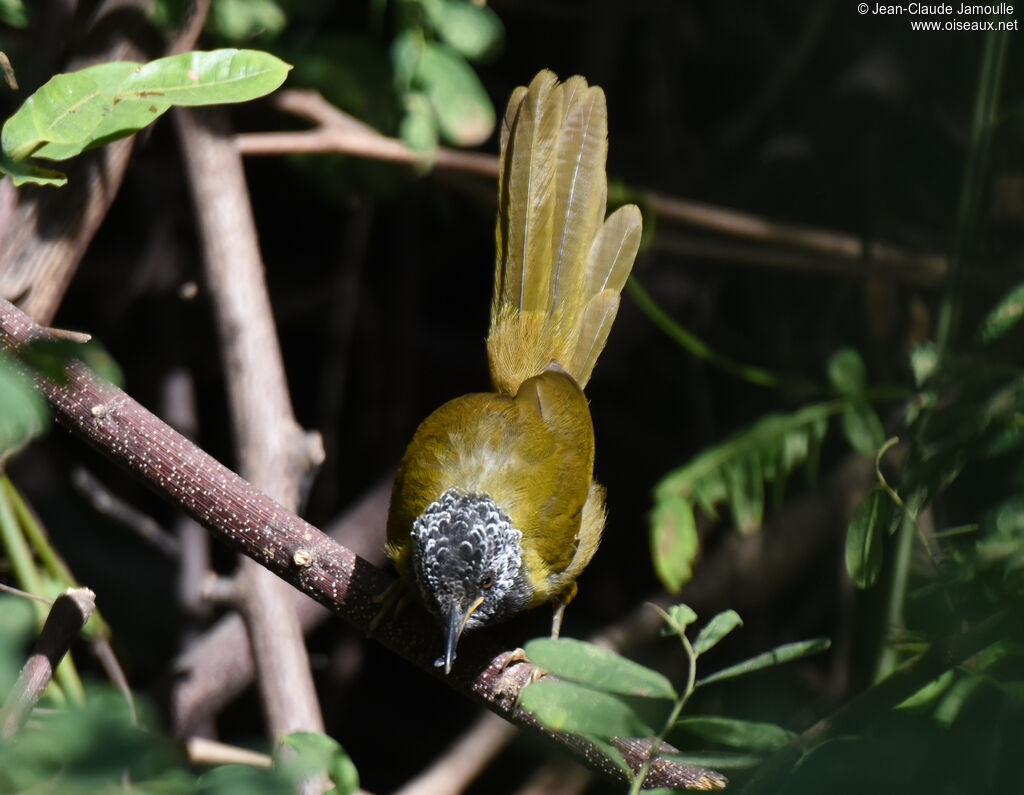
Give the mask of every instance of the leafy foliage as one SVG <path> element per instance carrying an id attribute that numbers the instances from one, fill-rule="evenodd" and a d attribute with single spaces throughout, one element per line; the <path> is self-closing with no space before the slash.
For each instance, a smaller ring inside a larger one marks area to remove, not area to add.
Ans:
<path id="1" fill-rule="evenodd" d="M 881 422 L 870 402 L 871 394 L 866 381 L 866 369 L 861 355 L 848 347 L 834 353 L 828 363 L 828 377 L 837 398 L 809 405 L 790 414 L 771 413 L 694 456 L 688 463 L 664 476 L 655 487 L 651 527 L 651 546 L 655 570 L 665 587 L 675 593 L 692 577 L 692 566 L 699 548 L 694 509 L 698 507 L 715 518 L 720 504 L 728 505 L 736 529 L 747 534 L 760 528 L 764 516 L 767 486 L 773 487 L 775 502 L 780 504 L 787 478 L 798 467 L 804 467 L 810 480 L 815 476 L 820 448 L 827 431 L 829 418 L 839 413 L 843 433 L 851 447 L 866 455 L 875 455 L 885 439 Z"/>
<path id="2" fill-rule="evenodd" d="M 325 772 L 335 786 L 332 791 L 340 795 L 350 795 L 359 789 L 359 778 L 357 769 L 351 759 L 339 743 L 332 738 L 317 732 L 295 732 L 284 737 L 281 743 L 296 752 L 294 756 L 286 758 L 279 763 L 279 767 L 291 782 L 308 778 L 321 772 Z"/>
<path id="3" fill-rule="evenodd" d="M 667 588 L 675 592 L 689 579 L 698 550 L 698 540 L 693 508 L 698 507 L 715 517 L 720 503 L 728 504 L 738 529 L 749 533 L 759 528 L 763 517 L 765 501 L 764 483 L 774 485 L 779 495 L 790 472 L 801 464 L 813 471 L 821 442 L 826 432 L 828 417 L 840 409 L 842 404 L 828 402 L 809 406 L 792 414 L 769 414 L 752 425 L 698 454 L 685 465 L 669 473 L 655 486 L 651 533 L 651 547 L 657 573 Z"/>
<path id="4" fill-rule="evenodd" d="M 677 695 L 670 682 L 662 675 L 608 650 L 577 640 L 566 638 L 538 638 L 529 642 L 524 649 L 528 658 L 538 666 L 557 675 L 562 679 L 579 683 L 588 687 L 621 695 L 631 695 L 649 698 L 675 699 Z"/>
<path id="5" fill-rule="evenodd" d="M 286 736 L 282 742 L 295 750 L 296 755 L 268 769 L 235 764 L 218 766 L 196 777 L 181 756 L 178 744 L 156 730 L 153 719 L 146 717 L 144 726 L 134 725 L 122 695 L 110 689 L 90 689 L 83 707 L 60 709 L 36 718 L 13 739 L 0 742 L 0 792 L 22 792 L 44 787 L 74 794 L 121 790 L 129 781 L 133 791 L 219 795 L 242 792 L 281 795 L 294 792 L 297 782 L 322 771 L 330 777 L 340 795 L 349 795 L 357 790 L 358 779 L 349 757 L 328 737 L 306 733 Z"/>
<path id="6" fill-rule="evenodd" d="M 979 336 L 983 342 L 992 342 L 1002 337 L 1018 324 L 1024 312 L 1024 284 L 1019 284 L 1007 293 L 990 311 L 981 323 L 979 330 Z"/>
<path id="7" fill-rule="evenodd" d="M 11 165 L 31 156 L 53 160 L 66 160 L 90 148 L 136 133 L 175 105 L 201 105 L 248 101 L 271 92 L 282 84 L 291 67 L 271 54 L 256 51 L 223 49 L 209 52 L 192 52 L 166 57 L 144 64 L 132 62 L 105 63 L 53 77 L 27 99 L 4 124 L 0 138 L 4 160 L 0 164 L 0 170 L 10 175 L 17 185 L 26 182 L 55 185 L 64 184 L 65 178 Z"/>
<path id="8" fill-rule="evenodd" d="M 48 415 L 44 402 L 29 380 L 12 360 L 4 353 L 0 351 L 0 461 L 18 449 L 30 439 L 42 431 L 46 424 Z"/>
<path id="9" fill-rule="evenodd" d="M 28 16 L 22 0 L 0 0 L 0 20 L 5 24 L 18 28 L 24 28 L 28 23 Z"/>
<path id="10" fill-rule="evenodd" d="M 214 768 L 197 777 L 188 768 L 177 743 L 161 733 L 145 700 L 135 697 L 140 719 L 136 722 L 122 694 L 110 688 L 89 686 L 81 706 L 58 705 L 56 709 L 37 712 L 27 726 L 11 739 L 0 740 L 0 793 L 42 790 L 82 794 L 110 791 L 185 793 L 201 792 L 216 795 L 241 792 L 284 794 L 295 791 L 296 782 L 322 771 L 331 778 L 339 795 L 348 795 L 358 790 L 358 774 L 344 750 L 328 736 L 311 733 L 294 733 L 281 741 L 295 752 L 269 769 L 230 764 Z M 6 693 L 15 679 L 37 620 L 28 601 L 0 594 L 0 690 Z"/>
<path id="11" fill-rule="evenodd" d="M 846 541 L 846 567 L 850 577 L 859 588 L 865 588 L 874 584 L 881 570 L 882 558 L 882 543 L 890 522 L 893 504 L 887 495 L 878 488 L 874 488 L 855 510 L 848 529 Z"/>
<path id="12" fill-rule="evenodd" d="M 827 650 L 829 641 L 821 639 L 782 646 L 702 679 L 696 679 L 698 658 L 712 649 L 731 631 L 743 623 L 736 611 L 728 610 L 716 615 L 701 629 L 692 645 L 686 635 L 687 627 L 698 618 L 691 608 L 681 603 L 662 613 L 667 633 L 679 637 L 688 658 L 689 670 L 685 687 L 677 691 L 663 675 L 607 650 L 570 638 L 530 640 L 525 649 L 530 660 L 554 676 L 526 685 L 521 694 L 521 704 L 552 730 L 581 734 L 616 759 L 618 752 L 610 742 L 611 738 L 656 735 L 659 743 L 671 729 L 679 729 L 716 744 L 739 748 L 747 752 L 772 751 L 789 744 L 796 736 L 775 725 L 714 716 L 678 717 L 686 702 L 697 688 Z M 705 754 L 681 757 L 689 764 L 703 764 L 694 758 L 727 759 L 732 767 L 753 765 L 762 759 L 755 753 L 711 757 Z M 646 767 L 634 777 L 633 791 L 637 791 L 658 748 L 654 749 Z"/>

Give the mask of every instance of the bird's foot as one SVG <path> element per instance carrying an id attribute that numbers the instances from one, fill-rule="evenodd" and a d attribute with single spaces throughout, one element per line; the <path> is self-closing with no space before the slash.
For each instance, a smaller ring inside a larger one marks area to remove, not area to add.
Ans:
<path id="1" fill-rule="evenodd" d="M 373 597 L 373 602 L 380 605 L 378 612 L 371 621 L 369 628 L 369 634 L 374 634 L 384 620 L 399 613 L 403 609 L 409 598 L 409 594 L 404 580 L 400 578 L 393 582 L 381 593 Z"/>
<path id="2" fill-rule="evenodd" d="M 548 673 L 532 664 L 528 659 L 523 648 L 516 648 L 508 653 L 498 667 L 499 678 L 494 688 L 495 697 L 514 703 L 518 701 L 521 691 L 525 686 L 542 678 Z M 527 670 L 522 670 L 521 662 L 527 666 Z"/>

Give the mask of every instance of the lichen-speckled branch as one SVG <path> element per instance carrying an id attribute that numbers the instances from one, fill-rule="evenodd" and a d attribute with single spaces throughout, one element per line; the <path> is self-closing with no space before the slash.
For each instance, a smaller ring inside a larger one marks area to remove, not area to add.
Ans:
<path id="1" fill-rule="evenodd" d="M 380 605 L 375 599 L 391 581 L 389 575 L 351 552 L 241 478 L 156 417 L 120 389 L 102 379 L 77 360 L 70 360 L 60 383 L 35 373 L 36 382 L 61 424 L 131 472 L 164 497 L 201 523 L 216 537 L 256 561 L 367 633 Z M 509 653 L 485 631 L 468 637 L 456 668 L 443 681 L 520 726 L 538 728 L 532 716 L 516 707 L 514 698 L 533 670 L 526 662 L 503 668 Z M 414 605 L 381 624 L 373 638 L 428 672 L 432 672 L 439 640 L 434 622 Z M 0 300 L 0 347 L 16 355 L 25 346 L 49 334 L 8 301 Z M 700 786 L 713 773 L 702 768 L 660 763 L 649 778 L 648 786 Z M 595 767 L 612 775 L 622 775 L 615 765 L 580 737 L 541 730 Z M 628 760 L 635 769 L 643 763 L 642 750 Z"/>

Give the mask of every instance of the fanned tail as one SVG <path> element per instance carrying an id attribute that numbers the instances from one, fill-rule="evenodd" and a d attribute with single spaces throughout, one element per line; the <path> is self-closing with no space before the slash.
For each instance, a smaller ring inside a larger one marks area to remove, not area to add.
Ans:
<path id="1" fill-rule="evenodd" d="M 554 360 L 583 387 L 589 379 L 617 312 L 620 292 L 630 271 L 640 243 L 641 215 L 635 204 L 622 207 L 605 220 L 607 189 L 605 167 L 607 151 L 607 116 L 604 92 L 577 75 L 560 84 L 554 74 L 546 70 L 537 75 L 528 87 L 519 87 L 512 93 L 501 129 L 495 283 L 487 348 L 494 389 L 513 395 L 523 381 L 543 371 Z"/>

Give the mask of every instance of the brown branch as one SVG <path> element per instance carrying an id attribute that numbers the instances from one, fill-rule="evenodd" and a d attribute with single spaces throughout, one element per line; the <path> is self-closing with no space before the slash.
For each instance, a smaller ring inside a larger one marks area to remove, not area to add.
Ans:
<path id="1" fill-rule="evenodd" d="M 411 150 L 402 141 L 386 136 L 327 102 L 318 92 L 310 90 L 286 90 L 275 95 L 274 101 L 277 108 L 317 123 L 317 127 L 309 131 L 272 133 L 248 133 L 235 136 L 235 143 L 241 155 L 276 155 L 294 153 L 344 153 L 372 159 L 418 166 L 432 166 L 495 178 L 498 172 L 497 158 L 492 155 L 439 147 L 431 154 Z"/>
<path id="2" fill-rule="evenodd" d="M 459 795 L 474 781 L 493 759 L 517 734 L 517 728 L 485 711 L 441 754 L 423 771 L 396 791 L 393 795 Z"/>
<path id="3" fill-rule="evenodd" d="M 380 607 L 375 598 L 394 580 L 387 574 L 346 549 L 239 477 L 154 416 L 120 389 L 100 378 L 78 360 L 68 361 L 60 383 L 35 372 L 36 385 L 47 400 L 60 423 L 201 523 L 217 538 L 262 565 L 367 633 Z M 623 776 L 616 766 L 581 737 L 556 733 L 539 726 L 533 716 L 516 706 L 516 696 L 535 669 L 525 662 L 506 667 L 510 653 L 485 630 L 466 638 L 457 666 L 449 676 L 442 676 L 433 665 L 438 645 L 437 625 L 421 608 L 413 605 L 377 628 L 374 638 L 407 660 L 510 721 L 541 732 L 582 758 L 587 764 L 616 778 Z M 0 346 L 17 355 L 20 348 L 45 337 L 46 332 L 10 303 L 0 300 Z M 683 765 L 662 766 L 646 782 L 651 786 L 676 786 L 699 783 L 710 771 Z M 635 756 L 628 761 L 636 768 L 644 761 Z"/>
<path id="4" fill-rule="evenodd" d="M 70 588 L 54 601 L 31 655 L 23 667 L 0 712 L 0 739 L 10 739 L 23 727 L 31 712 L 51 680 L 54 672 L 94 610 L 95 606 L 95 594 L 87 588 Z"/>
<path id="5" fill-rule="evenodd" d="M 186 737 L 238 696 L 251 683 L 255 671 L 245 626 L 238 614 L 230 614 L 220 619 L 214 626 L 207 630 L 175 661 L 176 685 L 173 691 L 172 717 L 177 737 Z M 377 564 L 384 564 L 383 546 L 378 537 L 386 517 L 391 485 L 389 480 L 377 485 L 324 530 L 337 542 Z M 307 633 L 322 623 L 331 614 L 324 606 L 294 589 L 289 589 L 289 597 L 303 631 Z M 366 542 L 372 534 L 376 542 Z"/>
<path id="6" fill-rule="evenodd" d="M 644 208 L 665 219 L 718 234 L 784 249 L 775 250 L 710 239 L 665 239 L 659 228 L 652 245 L 674 252 L 773 267 L 798 267 L 815 272 L 838 272 L 860 276 L 880 275 L 890 279 L 932 286 L 943 282 L 948 266 L 947 259 L 939 254 L 909 251 L 883 242 L 870 242 L 849 233 L 780 222 L 710 204 L 668 196 L 652 191 L 638 191 L 637 198 Z M 275 94 L 274 103 L 282 110 L 317 124 L 311 131 L 237 134 L 234 141 L 242 155 L 277 155 L 293 153 L 343 153 L 371 159 L 464 172 L 492 178 L 497 177 L 497 156 L 438 147 L 431 161 L 426 154 L 409 149 L 402 141 L 386 136 L 327 102 L 317 91 L 289 90 Z"/>
<path id="7" fill-rule="evenodd" d="M 875 276 L 934 287 L 944 281 L 948 268 L 947 258 L 941 254 L 911 251 L 882 242 L 870 242 L 852 234 L 768 220 L 762 217 L 691 200 L 684 200 L 653 192 L 642 194 L 645 205 L 664 218 L 724 235 L 778 247 L 774 250 L 733 241 L 657 234 L 652 246 L 677 254 L 780 268 L 792 268 L 821 273 L 834 272 L 862 277 Z"/>
<path id="8" fill-rule="evenodd" d="M 298 507 L 300 484 L 310 467 L 322 460 L 322 444 L 312 444 L 294 419 L 263 272 L 263 265 L 242 164 L 229 136 L 226 114 L 222 109 L 195 110 L 183 108 L 175 110 L 175 120 L 199 226 L 205 274 L 217 320 L 238 458 L 244 477 L 291 509 Z M 257 665 L 258 678 L 270 736 L 275 738 L 298 730 L 323 731 L 323 722 L 302 634 L 287 596 L 287 586 L 246 557 L 242 559 L 238 581 L 238 604 L 246 619 Z"/>

